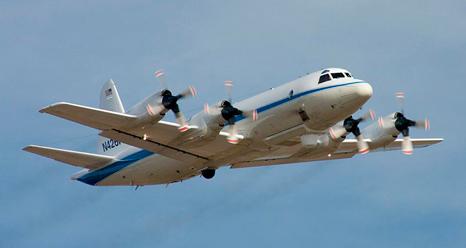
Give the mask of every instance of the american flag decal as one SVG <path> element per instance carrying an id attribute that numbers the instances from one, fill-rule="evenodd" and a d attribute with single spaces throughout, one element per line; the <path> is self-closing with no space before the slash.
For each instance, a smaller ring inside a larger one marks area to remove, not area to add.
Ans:
<path id="1" fill-rule="evenodd" d="M 105 91 L 105 95 L 106 97 L 110 97 L 112 94 L 112 89 L 110 88 L 106 90 Z"/>

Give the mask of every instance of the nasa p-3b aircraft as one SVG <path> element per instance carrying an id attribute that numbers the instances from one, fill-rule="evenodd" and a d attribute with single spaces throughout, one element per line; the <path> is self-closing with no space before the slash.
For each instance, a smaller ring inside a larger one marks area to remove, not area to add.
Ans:
<path id="1" fill-rule="evenodd" d="M 65 102 L 56 103 L 41 109 L 40 113 L 47 113 L 100 130 L 97 154 L 34 145 L 26 146 L 24 150 L 82 168 L 72 179 L 97 186 L 128 185 L 136 186 L 175 183 L 200 175 L 208 179 L 214 177 L 216 169 L 227 165 L 233 168 L 242 168 L 349 158 L 372 151 L 402 150 L 406 154 L 412 154 L 414 148 L 419 148 L 442 142 L 442 138 L 409 138 L 410 127 L 430 128 L 428 120 L 416 121 L 408 119 L 402 111 L 380 117 L 361 131 L 358 126 L 362 121 L 375 118 L 371 111 L 358 118 L 352 116 L 373 95 L 372 86 L 367 82 L 354 78 L 346 69 L 330 68 L 312 73 L 232 105 L 231 98 L 213 106 L 207 106 L 187 121 L 179 108 L 177 101 L 196 93 L 192 86 L 177 96 L 166 90 L 154 93 L 125 112 L 114 82 L 110 79 L 101 89 L 99 109 Z M 161 120 L 169 110 L 176 114 L 176 123 Z M 156 71 L 156 77 L 163 77 L 163 71 Z M 225 85 L 231 89 L 232 81 L 225 81 Z M 403 99 L 403 95 L 398 93 L 397 98 Z M 347 138 L 351 133 L 356 138 Z"/>

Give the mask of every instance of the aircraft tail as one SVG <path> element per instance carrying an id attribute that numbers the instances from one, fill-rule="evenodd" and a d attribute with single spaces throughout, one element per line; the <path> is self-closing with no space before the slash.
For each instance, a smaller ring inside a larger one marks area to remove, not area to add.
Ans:
<path id="1" fill-rule="evenodd" d="M 125 111 L 114 81 L 110 78 L 103 86 L 100 95 L 100 103 L 99 108 L 111 111 L 120 113 L 124 113 Z"/>
<path id="2" fill-rule="evenodd" d="M 102 155 L 88 153 L 49 147 L 33 145 L 30 145 L 22 149 L 28 152 L 34 153 L 41 156 L 46 157 L 65 163 L 75 166 L 92 170 L 92 169 L 96 169 L 115 161 L 113 157 Z"/>
<path id="3" fill-rule="evenodd" d="M 111 78 L 103 86 L 100 93 L 100 103 L 99 108 L 102 109 L 120 113 L 125 113 L 125 110 L 114 82 Z M 119 153 L 129 147 L 129 146 L 120 142 L 115 140 L 102 137 L 99 137 L 97 147 L 97 153 L 106 155 L 111 156 L 118 156 Z"/>

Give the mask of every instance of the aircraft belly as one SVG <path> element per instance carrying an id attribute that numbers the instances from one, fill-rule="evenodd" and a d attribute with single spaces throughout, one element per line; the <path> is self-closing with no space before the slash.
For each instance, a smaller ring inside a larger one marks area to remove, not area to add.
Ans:
<path id="1" fill-rule="evenodd" d="M 198 171 L 203 167 L 200 165 L 189 164 L 158 155 L 153 155 L 143 160 L 135 163 L 109 176 L 96 184 L 99 186 L 122 185 L 144 185 L 165 184 L 180 181 L 198 174 Z"/>

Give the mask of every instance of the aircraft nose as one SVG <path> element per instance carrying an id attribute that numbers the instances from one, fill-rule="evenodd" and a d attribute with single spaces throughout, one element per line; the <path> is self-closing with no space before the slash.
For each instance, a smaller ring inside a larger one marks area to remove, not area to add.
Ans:
<path id="1" fill-rule="evenodd" d="M 359 98 L 364 101 L 366 101 L 372 96 L 373 92 L 373 90 L 370 84 L 366 82 L 364 82 L 359 84 L 358 84 L 356 89 L 355 92 L 358 97 Z"/>

